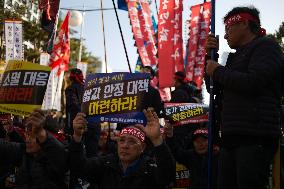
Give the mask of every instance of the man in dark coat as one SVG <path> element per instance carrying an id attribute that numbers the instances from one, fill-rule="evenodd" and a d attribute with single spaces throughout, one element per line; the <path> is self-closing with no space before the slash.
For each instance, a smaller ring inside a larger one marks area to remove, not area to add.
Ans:
<path id="1" fill-rule="evenodd" d="M 171 94 L 171 101 L 169 102 L 178 103 L 189 103 L 196 102 L 192 99 L 193 93 L 192 87 L 191 89 L 187 83 L 186 78 L 186 77 L 185 73 L 181 71 L 177 71 L 179 72 L 176 72 L 174 77 L 175 81 L 174 86 L 175 84 L 175 89 Z"/>
<path id="2" fill-rule="evenodd" d="M 203 128 L 196 129 L 193 133 L 192 139 L 193 141 L 193 149 L 185 149 L 177 142 L 176 138 L 173 134 L 173 127 L 168 123 L 166 123 L 165 127 L 165 134 L 167 138 L 166 142 L 169 146 L 177 162 L 184 165 L 190 171 L 191 179 L 190 189 L 206 189 L 208 185 L 208 130 Z M 217 147 L 216 147 L 213 154 L 212 163 L 212 189 L 217 189 L 217 179 L 218 157 L 219 152 Z"/>
<path id="3" fill-rule="evenodd" d="M 73 134 L 73 130 L 72 123 L 74 119 L 78 112 L 81 112 L 81 108 L 82 98 L 84 90 L 84 83 L 83 74 L 81 70 L 76 68 L 71 70 L 70 75 L 69 77 L 71 82 L 70 86 L 67 87 L 65 91 L 66 103 L 66 116 L 65 133 L 67 133 L 71 135 Z"/>
<path id="4" fill-rule="evenodd" d="M 231 48 L 237 51 L 230 54 L 225 67 L 212 60 L 207 60 L 206 74 L 211 76 L 214 82 L 214 90 L 215 94 L 221 95 L 221 135 L 220 172 L 220 189 L 265 189 L 268 182 L 269 168 L 277 149 L 280 135 L 280 113 L 281 85 L 284 60 L 280 47 L 275 41 L 265 36 L 265 31 L 261 26 L 259 16 L 259 11 L 253 7 L 236 7 L 229 12 L 224 18 L 225 30 L 225 38 Z M 218 47 L 218 41 L 212 34 L 207 39 L 206 50 L 207 54 L 210 55 L 210 50 Z"/>
<path id="5" fill-rule="evenodd" d="M 162 117 L 163 115 L 164 110 L 163 105 L 160 94 L 156 85 L 156 89 L 153 85 L 152 87 L 152 81 L 156 75 L 155 72 L 151 66 L 144 66 L 141 71 L 141 73 L 146 73 L 150 74 L 150 80 L 151 78 L 150 84 L 148 90 L 148 91 L 145 96 L 143 103 L 142 101 L 143 107 L 143 109 L 147 109 L 149 107 L 153 107 L 155 111 L 159 117 Z"/>
<path id="6" fill-rule="evenodd" d="M 19 168 L 16 174 L 15 180 L 17 189 L 63 189 L 67 187 L 64 183 L 64 179 L 66 168 L 65 150 L 63 145 L 44 129 L 43 127 L 45 124 L 45 115 L 43 111 L 39 110 L 35 110 L 27 119 L 25 124 L 28 130 L 25 133 L 26 138 L 24 144 L 18 143 L 8 142 L 0 139 L 0 152 L 1 156 L 0 161 L 0 165 L 11 165 L 18 166 Z"/>
<path id="7" fill-rule="evenodd" d="M 121 132 L 117 142 L 118 146 L 117 154 L 108 156 L 106 157 L 92 158 L 87 159 L 83 152 L 83 147 L 80 142 L 87 122 L 83 113 L 79 113 L 73 121 L 74 131 L 73 140 L 70 145 L 69 151 L 70 155 L 70 166 L 73 171 L 86 178 L 87 180 L 98 184 L 101 189 L 152 189 L 164 189 L 175 179 L 175 164 L 171 153 L 167 146 L 163 141 L 160 131 L 160 127 L 157 114 L 152 110 L 144 111 L 147 120 L 147 125 L 145 128 L 141 125 L 137 125 L 124 128 Z M 142 156 L 146 147 L 145 140 L 147 136 L 154 146 L 152 151 L 154 155 L 155 159 Z"/>

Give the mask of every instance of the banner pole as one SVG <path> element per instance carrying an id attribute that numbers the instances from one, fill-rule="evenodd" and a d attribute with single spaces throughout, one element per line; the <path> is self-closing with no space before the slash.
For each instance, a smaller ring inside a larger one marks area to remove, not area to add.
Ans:
<path id="1" fill-rule="evenodd" d="M 125 43 L 122 31 L 121 26 L 118 15 L 117 10 L 115 5 L 114 0 L 112 0 L 113 5 L 115 12 L 116 17 L 118 24 L 120 33 L 122 40 L 125 53 L 126 57 L 129 70 L 129 73 L 133 73 L 132 72 L 129 59 L 128 54 L 127 52 Z"/>
<path id="2" fill-rule="evenodd" d="M 214 108 L 213 103 L 214 99 L 213 88 L 213 80 L 211 76 L 210 79 L 210 96 L 209 111 L 209 115 L 208 134 L 208 189 L 212 189 L 212 166 L 213 148 L 213 124 L 214 126 L 213 119 L 213 110 Z M 215 0 L 211 0 L 211 33 L 215 34 Z M 214 60 L 215 60 L 215 54 L 216 49 L 212 49 L 211 52 L 211 59 Z"/>
<path id="3" fill-rule="evenodd" d="M 100 0 L 101 10 L 102 27 L 103 33 L 104 50 L 104 55 L 106 70 L 105 69 L 106 73 L 108 73 L 108 68 L 107 59 L 106 44 L 105 34 L 104 19 L 103 4 L 102 0 Z"/>

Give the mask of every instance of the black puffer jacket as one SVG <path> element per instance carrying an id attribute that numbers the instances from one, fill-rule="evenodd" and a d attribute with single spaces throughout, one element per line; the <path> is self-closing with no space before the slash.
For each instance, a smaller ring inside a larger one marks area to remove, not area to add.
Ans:
<path id="1" fill-rule="evenodd" d="M 174 181 L 175 177 L 175 165 L 174 160 L 169 149 L 165 143 L 159 146 L 154 148 L 153 152 L 157 161 L 144 157 L 139 159 L 135 167 L 132 167 L 128 174 L 124 174 L 120 165 L 119 160 L 117 155 L 110 155 L 105 157 L 86 159 L 84 153 L 83 146 L 79 143 L 71 142 L 69 149 L 70 157 L 70 163 L 71 171 L 73 171 L 90 182 L 98 184 L 100 189 L 165 189 L 170 183 Z"/>
<path id="2" fill-rule="evenodd" d="M 82 98 L 84 90 L 84 85 L 81 84 L 76 82 L 77 81 L 73 81 L 71 85 L 67 87 L 65 91 L 66 103 L 66 117 L 67 115 L 65 126 L 65 132 L 71 134 L 73 133 L 73 121 L 76 116 L 78 112 L 81 112 L 81 108 Z"/>
<path id="3" fill-rule="evenodd" d="M 41 152 L 36 156 L 31 156 L 25 153 L 25 145 L 17 143 L 7 142 L 0 139 L 0 155 L 1 153 L 0 165 L 4 164 L 9 165 L 19 165 L 19 169 L 16 175 L 16 189 L 62 189 L 66 188 L 64 183 L 64 179 L 66 167 L 65 150 L 62 144 L 55 139 L 55 138 L 48 134 L 48 138 L 41 146 Z"/>
<path id="4" fill-rule="evenodd" d="M 271 39 L 266 37 L 258 37 L 248 44 L 240 48 L 234 53 L 229 55 L 226 66 L 225 67 L 221 66 L 214 71 L 213 78 L 215 87 L 219 86 L 223 93 L 222 102 L 222 121 L 221 126 L 222 136 L 242 136 L 269 137 L 277 137 L 280 133 L 280 101 L 281 81 L 283 81 L 283 76 L 280 74 L 283 73 L 284 58 L 279 45 Z"/>
<path id="5" fill-rule="evenodd" d="M 163 103 L 162 103 L 159 91 L 150 85 L 149 86 L 149 91 L 146 93 L 144 98 L 141 104 L 142 104 L 142 109 L 147 109 L 149 107 L 153 107 L 155 111 L 159 117 L 163 116 Z"/>
<path id="6" fill-rule="evenodd" d="M 178 87 L 177 86 L 173 92 L 172 90 L 171 97 L 171 101 L 169 102 L 178 103 L 191 103 L 196 102 L 192 99 L 193 91 L 187 84 L 183 84 Z"/>
<path id="7" fill-rule="evenodd" d="M 184 165 L 190 172 L 191 180 L 190 189 L 206 189 L 208 186 L 208 154 L 200 155 L 195 152 L 194 149 L 185 149 L 177 142 L 177 138 L 175 137 L 171 137 L 173 138 L 167 138 L 166 142 L 169 146 L 177 162 Z M 212 158 L 212 186 L 211 184 L 212 189 L 217 189 L 217 180 L 218 160 L 218 156 L 219 158 L 218 152 L 214 152 Z"/>

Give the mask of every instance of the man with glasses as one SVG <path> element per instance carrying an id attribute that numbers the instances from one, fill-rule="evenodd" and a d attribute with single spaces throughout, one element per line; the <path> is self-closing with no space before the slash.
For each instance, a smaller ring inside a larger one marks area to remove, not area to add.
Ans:
<path id="1" fill-rule="evenodd" d="M 122 129 L 117 141 L 117 154 L 104 157 L 87 159 L 84 154 L 83 146 L 80 142 L 86 126 L 87 122 L 83 113 L 78 113 L 73 122 L 74 131 L 73 140 L 70 145 L 69 149 L 71 170 L 92 183 L 98 183 L 99 188 L 108 189 L 123 189 L 127 188 L 136 189 L 165 189 L 175 178 L 175 163 L 168 147 L 163 141 L 160 131 L 160 127 L 157 114 L 152 110 L 148 109 L 144 113 L 147 119 L 147 123 L 146 128 L 139 124 Z M 152 149 L 155 159 L 142 155 L 146 148 L 146 138 L 149 138 L 154 147 Z"/>
<path id="2" fill-rule="evenodd" d="M 207 76 L 211 76 L 214 82 L 214 94 L 221 95 L 221 142 L 220 165 L 219 185 L 220 189 L 265 189 L 268 183 L 269 167 L 272 161 L 279 143 L 280 129 L 280 110 L 281 88 L 284 58 L 279 45 L 273 40 L 265 36 L 265 30 L 261 27 L 259 15 L 259 11 L 253 7 L 235 7 L 224 17 L 225 31 L 225 38 L 230 48 L 235 49 L 236 53 L 230 53 L 225 66 L 219 64 L 213 60 L 207 60 L 207 65 L 206 70 Z M 206 47 L 207 55 L 210 55 L 210 49 L 218 49 L 218 41 L 212 34 L 208 38 Z"/>

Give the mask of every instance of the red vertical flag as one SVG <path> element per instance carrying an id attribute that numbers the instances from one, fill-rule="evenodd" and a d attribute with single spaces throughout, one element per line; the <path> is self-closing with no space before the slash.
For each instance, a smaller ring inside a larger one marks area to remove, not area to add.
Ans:
<path id="1" fill-rule="evenodd" d="M 195 64 L 195 59 L 197 50 L 198 42 L 198 38 L 200 31 L 199 22 L 200 24 L 200 16 L 201 4 L 199 4 L 191 7 L 191 11 L 190 30 L 190 36 L 188 44 L 188 53 L 186 65 L 186 76 L 189 81 L 192 81 L 193 77 L 194 66 Z"/>
<path id="2" fill-rule="evenodd" d="M 198 45 L 196 53 L 194 70 L 193 75 L 193 81 L 197 84 L 197 88 L 199 88 L 200 90 L 203 81 L 204 73 L 205 59 L 206 51 L 205 49 L 206 39 L 208 35 L 210 28 L 211 8 L 211 3 L 209 2 L 207 2 L 203 4 L 203 11 L 201 15 L 200 30 L 198 40 Z"/>
<path id="3" fill-rule="evenodd" d="M 157 63 L 157 50 L 155 44 L 156 43 L 154 35 L 154 31 L 152 22 L 151 17 L 150 7 L 148 1 L 146 0 L 129 0 L 127 3 L 130 20 L 132 26 L 132 30 L 134 35 L 135 42 L 141 59 L 143 65 L 146 66 L 150 66 L 155 67 Z"/>
<path id="4" fill-rule="evenodd" d="M 70 48 L 69 29 L 69 24 L 70 12 L 69 10 L 61 26 L 55 41 L 50 59 L 50 64 L 49 66 L 53 69 L 59 66 L 58 73 L 56 74 L 60 75 L 61 71 L 67 71 L 68 69 L 69 60 L 70 56 Z"/>
<path id="5" fill-rule="evenodd" d="M 171 40 L 173 44 L 174 42 L 174 57 L 177 71 L 184 71 L 183 54 L 183 47 L 182 28 L 182 18 L 183 4 L 183 0 L 175 0 L 175 9 L 174 7 L 175 12 L 174 16 L 174 20 L 171 21 L 174 28 L 174 35 L 172 39 Z"/>
<path id="6" fill-rule="evenodd" d="M 174 19 L 175 13 L 174 7 L 175 9 L 175 0 L 161 0 L 159 11 L 158 26 L 158 51 L 159 79 L 159 87 L 162 88 L 173 86 L 174 82 L 173 77 L 174 77 L 175 69 L 175 60 L 173 56 L 171 55 L 175 55 L 174 43 L 172 43 L 171 39 L 173 39 L 174 35 L 174 28 L 172 25 L 171 21 L 175 20 Z"/>

